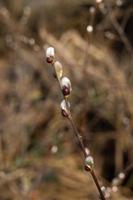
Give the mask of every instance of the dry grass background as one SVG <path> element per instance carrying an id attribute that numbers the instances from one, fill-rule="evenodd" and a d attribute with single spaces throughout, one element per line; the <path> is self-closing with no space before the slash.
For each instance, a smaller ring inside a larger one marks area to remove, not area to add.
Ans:
<path id="1" fill-rule="evenodd" d="M 71 80 L 73 88 L 71 99 L 71 103 L 75 121 L 78 127 L 83 135 L 85 144 L 92 150 L 95 160 L 97 174 L 102 184 L 109 186 L 112 178 L 132 162 L 133 158 L 133 94 L 132 60 L 131 55 L 124 55 L 117 59 L 113 51 L 101 37 L 96 35 L 93 40 L 88 42 L 83 35 L 84 27 L 89 19 L 82 14 L 81 22 L 86 19 L 85 23 L 81 24 L 79 20 L 75 21 L 67 18 L 66 4 L 69 9 L 70 3 L 59 4 L 52 1 L 56 8 L 52 5 L 47 4 L 46 0 L 44 7 L 45 12 L 38 10 L 39 5 L 35 10 L 36 3 L 31 2 L 32 10 L 28 6 L 24 11 L 24 15 L 16 19 L 11 12 L 1 5 L 0 11 L 0 23 L 1 27 L 0 36 L 0 50 L 1 54 L 0 65 L 0 168 L 0 199 L 3 200 L 33 199 L 40 200 L 44 199 L 53 200 L 97 199 L 96 189 L 90 177 L 83 172 L 82 161 L 78 147 L 74 142 L 69 124 L 60 116 L 59 104 L 61 99 L 56 82 L 51 73 L 51 68 L 46 64 L 44 50 L 49 46 L 55 46 L 57 57 L 63 64 L 65 73 Z M 133 187 L 132 170 L 130 170 L 124 183 L 118 192 L 113 194 L 112 199 L 119 199 L 124 200 L 133 198 L 132 191 Z M 73 5 L 70 8 L 70 13 L 78 7 L 80 1 L 73 1 Z M 56 12 L 61 11 L 59 15 L 65 18 L 56 18 L 56 24 L 52 21 Z M 82 35 L 76 30 L 71 30 L 77 26 L 81 31 Z M 52 9 L 54 10 L 54 14 L 49 14 Z M 54 148 L 58 151 L 56 153 L 52 152 Z M 84 6 L 87 2 L 82 2 Z"/>

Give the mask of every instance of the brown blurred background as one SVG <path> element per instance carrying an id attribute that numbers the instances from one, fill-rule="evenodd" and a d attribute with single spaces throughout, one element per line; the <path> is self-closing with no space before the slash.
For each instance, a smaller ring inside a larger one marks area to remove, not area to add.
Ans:
<path id="1" fill-rule="evenodd" d="M 73 91 L 70 99 L 75 122 L 84 139 L 84 144 L 91 149 L 95 162 L 96 173 L 101 184 L 110 187 L 115 176 L 116 176 L 125 169 L 125 178 L 116 192 L 112 192 L 110 199 L 120 200 L 133 199 L 133 169 L 132 165 L 133 159 L 133 58 L 133 4 L 132 0 L 105 0 L 98 4 L 93 0 L 37 0 L 0 0 L 0 200 L 89 200 L 98 199 L 98 194 L 91 178 L 84 171 L 82 164 L 82 155 L 79 148 L 74 139 L 72 130 L 69 124 L 60 114 L 60 107 L 61 95 L 55 80 L 52 74 L 52 70 L 45 60 L 45 51 L 48 46 L 55 46 L 57 59 L 63 64 L 65 77 L 67 76 L 71 79 Z M 93 32 L 87 32 L 87 26 L 93 26 Z"/>

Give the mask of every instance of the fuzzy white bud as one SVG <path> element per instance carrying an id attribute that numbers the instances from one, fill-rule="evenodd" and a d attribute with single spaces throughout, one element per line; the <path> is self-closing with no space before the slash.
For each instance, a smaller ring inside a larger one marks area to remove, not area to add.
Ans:
<path id="1" fill-rule="evenodd" d="M 89 167 L 90 167 L 91 170 L 94 166 L 94 160 L 92 156 L 87 156 L 85 160 L 85 165 Z"/>
<path id="2" fill-rule="evenodd" d="M 89 12 L 92 14 L 94 14 L 96 10 L 94 6 L 92 6 L 91 8 L 90 6 Z"/>
<path id="3" fill-rule="evenodd" d="M 58 61 L 57 60 L 54 64 L 56 75 L 59 80 L 62 76 L 63 74 L 63 69 L 62 64 Z"/>
<path id="4" fill-rule="evenodd" d="M 106 190 L 105 186 L 102 186 L 101 189 L 104 194 Z"/>
<path id="5" fill-rule="evenodd" d="M 119 172 L 118 178 L 122 180 L 125 178 L 125 175 L 122 171 L 120 174 Z"/>
<path id="6" fill-rule="evenodd" d="M 65 100 L 62 100 L 61 104 L 60 107 L 61 105 L 61 110 L 62 114 L 64 117 L 68 117 L 69 115 L 70 103 L 68 101 L 67 104 Z"/>
<path id="7" fill-rule="evenodd" d="M 48 49 L 47 47 L 46 54 L 46 58 L 48 63 L 52 63 L 55 57 L 55 51 L 53 47 L 49 47 Z"/>
<path id="8" fill-rule="evenodd" d="M 117 192 L 118 191 L 118 187 L 117 186 L 113 186 L 112 189 L 113 192 Z"/>
<path id="9" fill-rule="evenodd" d="M 89 156 L 90 152 L 90 151 L 86 146 L 85 151 L 87 156 Z"/>
<path id="10" fill-rule="evenodd" d="M 93 31 L 93 26 L 92 25 L 88 25 L 87 28 L 87 32 L 92 33 Z"/>
<path id="11" fill-rule="evenodd" d="M 103 0 L 96 0 L 96 3 L 102 3 Z"/>
<path id="12" fill-rule="evenodd" d="M 122 6 L 123 3 L 122 0 L 117 0 L 116 3 L 117 6 Z"/>
<path id="13" fill-rule="evenodd" d="M 68 96 L 72 90 L 71 84 L 70 80 L 66 77 L 63 77 L 61 80 L 61 85 L 62 91 L 64 96 Z"/>

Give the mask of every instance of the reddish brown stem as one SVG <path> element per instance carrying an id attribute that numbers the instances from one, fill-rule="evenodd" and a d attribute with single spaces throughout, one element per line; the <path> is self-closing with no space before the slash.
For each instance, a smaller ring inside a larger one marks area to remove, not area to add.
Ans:
<path id="1" fill-rule="evenodd" d="M 94 170 L 90 170 L 90 172 L 95 183 L 95 185 L 96 185 L 100 195 L 101 199 L 102 200 L 106 200 L 100 186 L 97 178 Z"/>
<path id="2" fill-rule="evenodd" d="M 87 152 L 86 154 L 84 143 L 83 145 L 82 137 L 79 133 L 77 127 L 76 127 L 71 115 L 68 117 L 68 119 L 71 124 L 76 137 L 78 142 L 85 157 L 86 158 L 87 156 Z M 100 186 L 94 170 L 95 169 L 89 169 L 91 170 L 87 170 L 91 175 L 96 186 L 101 198 L 101 200 L 106 200 Z"/>

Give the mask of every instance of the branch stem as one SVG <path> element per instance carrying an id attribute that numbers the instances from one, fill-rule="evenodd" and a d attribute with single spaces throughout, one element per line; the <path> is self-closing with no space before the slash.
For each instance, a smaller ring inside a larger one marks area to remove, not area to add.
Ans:
<path id="1" fill-rule="evenodd" d="M 74 133 L 76 137 L 80 147 L 83 153 L 85 158 L 88 156 L 85 150 L 85 147 L 83 143 L 82 136 L 80 135 L 76 126 L 70 113 L 70 117 L 69 115 L 68 119 L 73 129 Z M 88 170 L 88 171 L 91 175 L 96 186 L 101 198 L 101 200 L 106 200 L 102 191 L 96 175 L 94 169 L 90 169 L 92 170 Z"/>

